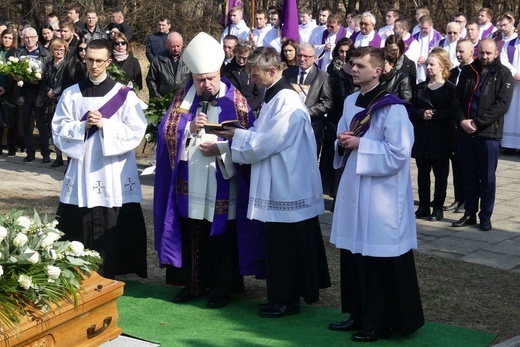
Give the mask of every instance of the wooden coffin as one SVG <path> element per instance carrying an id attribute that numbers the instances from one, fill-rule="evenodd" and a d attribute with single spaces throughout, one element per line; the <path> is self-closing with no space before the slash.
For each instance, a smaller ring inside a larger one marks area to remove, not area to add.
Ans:
<path id="1" fill-rule="evenodd" d="M 119 336 L 122 331 L 117 325 L 118 319 L 118 313 L 116 305 L 117 300 L 123 293 L 124 283 L 104 278 L 93 272 L 90 277 L 85 279 L 82 284 L 84 289 L 79 296 L 78 308 L 75 308 L 73 303 L 65 302 L 58 307 L 52 306 L 53 310 L 45 315 L 39 314 L 35 317 L 24 317 L 13 331 L 7 330 L 3 336 L 0 332 L 0 347 L 91 347 L 98 346 Z"/>

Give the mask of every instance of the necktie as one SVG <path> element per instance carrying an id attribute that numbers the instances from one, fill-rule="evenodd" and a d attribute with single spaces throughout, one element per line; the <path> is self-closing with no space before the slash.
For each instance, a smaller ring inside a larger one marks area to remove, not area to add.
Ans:
<path id="1" fill-rule="evenodd" d="M 300 75 L 299 84 L 303 84 L 304 82 L 304 80 L 306 72 L 304 71 L 302 71 Z"/>

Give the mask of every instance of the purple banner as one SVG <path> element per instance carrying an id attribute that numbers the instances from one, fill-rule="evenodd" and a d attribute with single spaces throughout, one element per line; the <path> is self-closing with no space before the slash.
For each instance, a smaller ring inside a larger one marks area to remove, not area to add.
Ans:
<path id="1" fill-rule="evenodd" d="M 298 21 L 298 15 L 297 0 L 285 0 L 283 8 L 282 31 L 282 43 L 287 39 L 293 39 L 299 43 L 300 39 Z"/>

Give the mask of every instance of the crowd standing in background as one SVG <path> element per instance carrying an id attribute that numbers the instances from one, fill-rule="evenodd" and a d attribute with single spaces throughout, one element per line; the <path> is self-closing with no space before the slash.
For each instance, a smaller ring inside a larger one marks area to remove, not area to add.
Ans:
<path id="1" fill-rule="evenodd" d="M 242 275 L 263 274 L 260 268 L 266 265 L 268 302 L 257 311 L 261 317 L 278 317 L 300 313 L 300 297 L 310 304 L 319 298 L 318 290 L 330 284 L 321 245 L 312 250 L 314 257 L 302 260 L 299 245 L 282 256 L 279 246 L 293 243 L 279 234 L 294 234 L 295 241 L 320 240 L 316 216 L 322 212 L 322 190 L 336 200 L 331 242 L 341 249 L 342 275 L 360 285 L 342 279 L 342 310 L 351 314 L 349 320 L 328 325 L 331 330 L 359 330 L 351 337 L 355 341 L 376 341 L 397 332 L 410 333 L 421 327 L 423 319 L 412 251 L 417 245 L 414 217 L 441 222 L 446 212 L 465 213 L 451 226 L 460 227 L 478 224 L 481 231 L 490 231 L 496 188 L 495 173 L 501 146 L 508 155 L 520 150 L 520 117 L 518 113 L 520 84 L 520 26 L 510 10 L 497 15 L 489 8 L 480 9 L 475 19 L 456 12 L 445 28 L 439 28 L 426 6 L 417 8 L 413 20 L 394 8 L 388 9 L 381 24 L 371 12 L 341 14 L 324 5 L 317 12 L 305 5 L 298 8 L 298 34 L 284 38 L 283 12 L 278 6 L 255 10 L 253 28 L 248 27 L 241 6 L 229 9 L 229 23 L 216 40 L 202 33 L 189 42 L 173 27 L 171 18 L 159 17 L 156 31 L 146 39 L 146 57 L 150 65 L 145 78 L 151 99 L 176 93 L 171 107 L 159 128 L 156 183 L 155 198 L 156 248 L 169 283 L 185 285 L 172 299 L 177 304 L 211 292 L 207 307 L 218 308 L 229 304 L 230 294 L 243 291 Z M 69 164 L 62 192 L 59 214 L 66 210 L 84 222 L 115 225 L 102 231 L 99 240 L 87 229 L 68 234 L 103 252 L 107 276 L 132 271 L 146 277 L 142 249 L 132 256 L 106 250 L 111 245 L 121 245 L 117 215 L 140 212 L 140 192 L 131 152 L 142 136 L 144 120 L 136 95 L 131 92 L 124 99 L 136 107 L 131 113 L 102 121 L 98 111 L 88 112 L 82 98 L 96 101 L 96 105 L 121 86 L 105 76 L 110 63 L 121 67 L 125 86 L 143 89 L 142 67 L 132 51 L 133 28 L 125 21 L 123 9 L 112 10 L 109 24 L 102 29 L 95 10 L 71 6 L 64 17 L 50 12 L 39 29 L 24 19 L 16 23 L 0 22 L 0 60 L 27 57 L 42 70 L 42 79 L 27 81 L 0 73 L 1 155 L 14 158 L 16 151 L 26 152 L 23 162 L 35 161 L 34 125 L 37 129 L 42 163 L 51 163 L 51 144 L 56 154 L 52 167 Z M 88 178 L 78 176 L 80 171 L 101 162 L 105 174 L 118 176 L 110 187 L 102 176 L 94 182 L 100 195 L 116 191 L 117 202 L 94 195 L 79 198 Z M 419 205 L 414 215 L 409 167 L 412 156 L 417 164 Z M 395 291 L 369 306 L 375 292 L 402 285 L 399 290 L 412 301 L 393 303 Z M 212 134 L 203 125 L 238 119 L 242 129 L 225 129 Z M 370 212 L 381 209 L 396 217 L 393 223 L 381 226 Z M 454 186 L 454 202 L 445 203 L 450 159 Z M 122 135 L 111 131 L 121 126 L 132 139 L 125 147 L 115 143 Z M 400 247 L 391 248 L 388 233 L 397 233 Z M 369 284 L 365 274 L 386 274 L 378 281 Z M 84 119 L 70 109 L 72 103 L 90 115 Z M 100 156 L 82 158 L 85 145 Z M 72 221 L 62 218 L 59 223 L 67 229 L 77 228 Z M 120 167 L 111 156 L 123 156 L 130 161 Z M 254 242 L 243 230 L 266 236 Z M 127 268 L 118 263 L 117 257 L 132 259 Z M 431 170 L 435 176 L 433 200 L 431 196 Z M 382 206 L 381 196 L 387 196 L 391 206 Z M 308 259 L 314 259 L 318 267 L 311 271 Z M 113 208 L 103 221 L 98 214 Z M 136 228 L 135 237 L 142 239 L 142 229 Z M 399 181 L 407 191 L 395 191 Z M 104 147 L 110 139 L 114 141 L 110 150 Z M 291 191 L 292 184 L 302 181 L 300 186 Z M 114 128 L 110 125 L 118 119 L 122 122 Z M 114 166 L 118 174 L 108 172 Z"/>

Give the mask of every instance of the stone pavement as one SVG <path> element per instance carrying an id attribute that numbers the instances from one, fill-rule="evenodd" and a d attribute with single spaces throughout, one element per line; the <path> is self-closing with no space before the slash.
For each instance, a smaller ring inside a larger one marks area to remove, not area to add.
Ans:
<path id="1" fill-rule="evenodd" d="M 511 156 L 501 155 L 497 171 L 497 189 L 495 209 L 492 219 L 493 229 L 487 232 L 480 231 L 477 226 L 473 227 L 455 228 L 451 227 L 451 223 L 459 219 L 463 215 L 451 212 L 445 213 L 443 221 L 433 222 L 418 219 L 417 224 L 419 244 L 419 252 L 470 262 L 513 272 L 520 273 L 520 156 L 516 155 Z M 23 163 L 24 154 L 19 154 L 13 158 L 0 157 L 0 183 L 3 191 L 24 192 L 46 196 L 58 196 L 61 188 L 61 181 L 65 168 L 51 168 L 49 164 L 43 164 L 39 156 L 31 163 Z M 141 176 L 143 195 L 143 209 L 152 209 L 153 189 L 153 176 Z M 324 215 L 320 216 L 323 234 L 330 235 L 332 213 L 327 211 Z M 499 346 L 520 346 L 520 337 L 507 341 Z M 450 178 L 446 204 L 453 202 L 453 191 Z M 415 164 L 412 160 L 412 185 L 416 186 L 416 169 Z M 414 195 L 417 199 L 417 189 L 414 187 Z M 139 170 L 145 169 L 146 165 L 140 165 Z M 325 205 L 331 205 L 330 199 Z"/>

